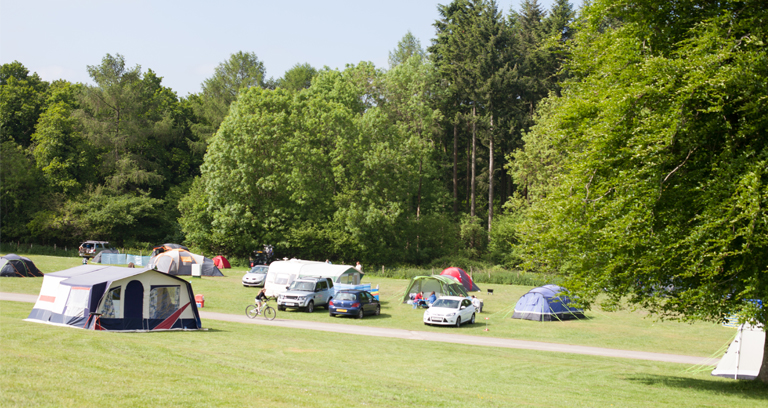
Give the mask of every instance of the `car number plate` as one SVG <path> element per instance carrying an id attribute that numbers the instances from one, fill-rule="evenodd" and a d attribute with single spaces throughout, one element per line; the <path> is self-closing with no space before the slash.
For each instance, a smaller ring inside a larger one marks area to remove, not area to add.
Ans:
<path id="1" fill-rule="evenodd" d="M 336 309 L 337 312 L 347 312 L 347 310 L 345 309 Z"/>
<path id="2" fill-rule="evenodd" d="M 291 307 L 293 307 L 297 304 L 293 303 L 286 302 L 285 305 Z"/>

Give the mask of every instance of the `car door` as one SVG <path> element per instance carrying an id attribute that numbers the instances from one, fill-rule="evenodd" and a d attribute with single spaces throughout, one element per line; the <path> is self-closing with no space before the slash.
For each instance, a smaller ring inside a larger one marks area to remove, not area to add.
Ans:
<path id="1" fill-rule="evenodd" d="M 460 310 L 461 320 L 464 322 L 470 321 L 472 313 L 474 312 L 474 308 L 472 305 L 471 301 L 467 299 L 463 299 L 461 303 L 461 307 L 462 309 Z"/>
<path id="2" fill-rule="evenodd" d="M 372 301 L 372 296 L 367 292 L 361 292 L 361 301 L 363 309 L 366 314 L 371 314 L 375 311 L 375 306 Z"/>
<path id="3" fill-rule="evenodd" d="M 316 306 L 321 305 L 327 303 L 327 282 L 324 280 L 318 280 L 316 284 L 315 291 L 314 301 Z"/>

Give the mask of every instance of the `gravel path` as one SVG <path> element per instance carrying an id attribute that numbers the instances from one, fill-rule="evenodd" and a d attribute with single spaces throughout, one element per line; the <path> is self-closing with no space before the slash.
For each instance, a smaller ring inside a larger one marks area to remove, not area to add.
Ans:
<path id="1" fill-rule="evenodd" d="M 447 333 L 427 332 L 319 322 L 277 319 L 269 321 L 262 318 L 250 319 L 243 315 L 238 315 L 210 312 L 199 310 L 201 319 L 213 320 L 297 329 L 312 330 L 358 335 L 405 339 L 406 340 L 429 341 L 461 344 L 490 347 L 496 347 L 568 353 L 620 358 L 656 361 L 695 365 L 701 364 L 714 365 L 718 360 L 710 358 L 604 348 L 562 344 L 476 336 Z M 37 299 L 37 295 L 30 295 L 0 292 L 0 300 L 35 303 Z"/>

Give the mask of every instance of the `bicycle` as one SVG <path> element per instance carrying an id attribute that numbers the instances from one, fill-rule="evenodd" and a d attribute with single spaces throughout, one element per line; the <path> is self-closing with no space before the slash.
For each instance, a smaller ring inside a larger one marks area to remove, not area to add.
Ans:
<path id="1" fill-rule="evenodd" d="M 271 297 L 264 301 L 262 306 L 262 310 L 260 312 L 257 304 L 248 305 L 245 310 L 246 316 L 252 319 L 261 314 L 265 319 L 270 320 L 274 320 L 276 316 L 276 310 L 267 304 L 269 301 L 275 299 Z"/>

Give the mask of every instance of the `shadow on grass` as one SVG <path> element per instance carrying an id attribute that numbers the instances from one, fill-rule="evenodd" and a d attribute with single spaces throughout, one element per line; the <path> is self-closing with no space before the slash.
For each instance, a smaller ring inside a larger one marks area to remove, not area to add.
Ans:
<path id="1" fill-rule="evenodd" d="M 365 316 L 362 320 L 376 320 L 387 319 L 392 317 L 391 315 L 383 313 L 379 314 L 381 315 L 365 315 Z M 333 315 L 333 319 L 341 319 L 346 318 L 354 320 L 360 320 L 356 318 L 356 316 L 338 314 L 334 316 Z"/>
<path id="2" fill-rule="evenodd" d="M 747 398 L 759 401 L 768 401 L 768 385 L 759 381 L 739 380 L 723 381 L 712 379 L 710 380 L 672 376 L 654 375 L 627 376 L 628 381 L 654 386 L 658 385 L 683 389 L 694 389 L 702 391 L 714 392 L 720 394 L 737 396 L 741 398 Z"/>

